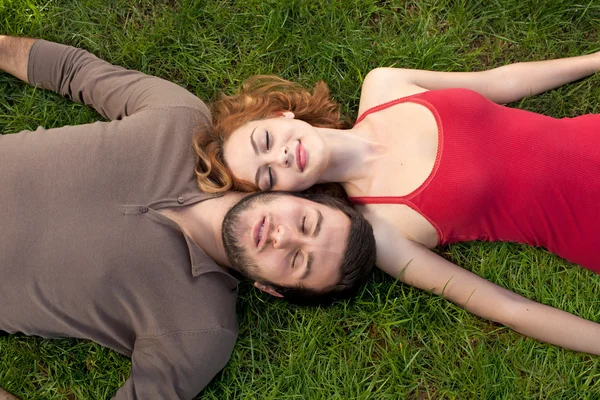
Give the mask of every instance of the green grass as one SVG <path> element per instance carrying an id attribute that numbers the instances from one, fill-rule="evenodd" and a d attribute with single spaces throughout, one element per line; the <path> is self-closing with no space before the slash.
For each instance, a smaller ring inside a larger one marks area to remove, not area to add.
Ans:
<path id="1" fill-rule="evenodd" d="M 590 0 L 491 0 L 348 1 L 252 0 L 230 1 L 0 0 L 0 33 L 39 37 L 86 48 L 110 62 L 173 80 L 208 101 L 221 90 L 230 91 L 247 76 L 259 73 L 275 74 L 308 84 L 325 79 L 350 120 L 356 115 L 362 78 L 375 66 L 396 66 L 453 71 L 479 70 L 515 61 L 536 60 L 576 55 L 600 50 L 600 3 Z M 240 333 L 231 361 L 200 396 L 204 399 L 569 399 L 600 399 L 600 357 L 572 352 L 523 337 L 499 325 L 477 318 L 441 298 L 401 285 L 378 271 L 357 299 L 328 308 L 304 309 L 268 298 L 245 283 L 241 285 L 238 310 Z M 0 385 L 24 399 L 100 399 L 110 397 L 128 376 L 130 360 L 92 343 L 68 339 L 52 340 L 16 336 L 0 338 Z M 542 250 L 519 245 L 474 243 L 451 246 L 440 250 L 444 256 L 494 282 L 527 297 L 600 322 L 600 276 L 568 264 Z M 5 74 L 0 75 L 0 132 L 86 123 L 100 118 L 95 112 L 47 92 L 30 88 Z M 597 75 L 514 105 L 557 117 L 599 112 L 600 76 Z"/>

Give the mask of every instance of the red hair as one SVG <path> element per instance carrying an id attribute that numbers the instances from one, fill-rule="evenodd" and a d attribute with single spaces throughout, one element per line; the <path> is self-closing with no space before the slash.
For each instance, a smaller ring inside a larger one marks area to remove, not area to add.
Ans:
<path id="1" fill-rule="evenodd" d="M 211 107 L 213 118 L 213 126 L 194 134 L 193 145 L 194 149 L 199 158 L 195 169 L 198 184 L 201 190 L 207 193 L 223 192 L 230 189 L 244 191 L 259 191 L 255 184 L 237 179 L 229 172 L 224 157 L 224 144 L 233 132 L 250 121 L 275 117 L 280 112 L 291 111 L 295 114 L 295 118 L 306 122 L 315 127 L 335 128 L 340 129 L 348 126 L 341 118 L 338 105 L 330 97 L 327 85 L 322 81 L 318 82 L 311 92 L 298 84 L 273 76 L 258 75 L 248 78 L 238 92 L 230 96 L 222 95 Z"/>

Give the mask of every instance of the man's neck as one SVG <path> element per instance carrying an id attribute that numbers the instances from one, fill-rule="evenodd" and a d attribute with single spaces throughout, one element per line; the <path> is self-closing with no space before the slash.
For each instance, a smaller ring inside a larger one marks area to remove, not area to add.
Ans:
<path id="1" fill-rule="evenodd" d="M 205 253 L 221 266 L 226 268 L 230 268 L 223 244 L 221 235 L 222 229 L 222 222 L 228 210 L 246 195 L 244 193 L 234 192 L 227 192 L 221 197 L 206 200 L 187 207 L 176 209 L 170 209 L 164 214 L 179 225 L 183 232 L 187 235 L 203 249 Z"/>

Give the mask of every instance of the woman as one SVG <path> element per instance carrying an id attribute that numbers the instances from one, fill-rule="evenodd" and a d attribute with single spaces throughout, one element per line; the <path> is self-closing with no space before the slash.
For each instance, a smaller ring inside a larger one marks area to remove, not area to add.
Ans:
<path id="1" fill-rule="evenodd" d="M 513 64 L 481 72 L 453 73 L 384 68 L 371 71 L 364 80 L 357 123 L 350 129 L 345 128 L 323 82 L 315 87 L 313 94 L 289 82 L 273 77 L 252 77 L 238 94 L 223 98 L 213 105 L 214 129 L 209 136 L 197 137 L 194 144 L 201 161 L 196 171 L 201 189 L 214 192 L 232 188 L 244 190 L 303 190 L 317 183 L 340 182 L 351 200 L 372 223 L 377 241 L 377 265 L 389 274 L 413 286 L 439 294 L 479 316 L 500 322 L 526 335 L 578 351 L 600 354 L 600 325 L 562 311 L 523 298 L 445 260 L 428 249 L 438 245 L 469 240 L 495 240 L 519 242 L 544 247 L 570 261 L 600 273 L 597 233 L 600 217 L 595 208 L 600 195 L 600 136 L 596 131 L 600 116 L 591 115 L 560 120 L 495 104 L 513 102 L 586 76 L 600 69 L 600 53 L 557 60 Z"/>

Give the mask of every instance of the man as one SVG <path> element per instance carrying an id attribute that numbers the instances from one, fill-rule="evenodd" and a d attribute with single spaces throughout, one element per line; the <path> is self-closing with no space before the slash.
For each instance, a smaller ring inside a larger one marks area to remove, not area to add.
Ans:
<path id="1" fill-rule="evenodd" d="M 375 243 L 371 227 L 360 213 L 336 199 L 326 195 L 291 193 L 266 192 L 246 197 L 228 212 L 223 222 L 223 241 L 230 262 L 247 277 L 255 281 L 256 287 L 272 295 L 300 304 L 326 304 L 337 298 L 351 297 L 358 287 L 357 282 L 364 282 L 375 261 Z M 283 225 L 269 209 L 286 211 L 281 217 L 288 223 Z M 310 247 L 303 245 L 311 238 L 324 238 L 320 243 Z M 306 198 L 325 207 L 323 213 Z M 328 217 L 327 208 L 342 211 Z M 283 264 L 273 259 L 277 251 L 282 258 Z M 345 234 L 347 222 L 350 218 L 350 235 Z M 345 248 L 343 260 L 338 251 L 339 247 Z M 304 198 L 304 203 L 293 197 Z"/>
<path id="2" fill-rule="evenodd" d="M 224 224 L 224 236 L 237 236 L 250 262 L 235 268 L 256 278 L 258 287 L 280 297 L 306 293 L 312 297 L 349 294 L 363 280 L 374 261 L 374 240 L 369 226 L 354 211 L 283 194 L 255 195 L 233 207 L 243 196 L 235 192 L 220 197 L 199 192 L 194 179 L 195 160 L 191 148 L 192 130 L 209 122 L 209 113 L 203 102 L 184 89 L 156 77 L 110 65 L 83 50 L 41 40 L 0 36 L 0 68 L 31 84 L 55 91 L 93 107 L 110 121 L 0 136 L 0 243 L 0 331 L 47 337 L 72 337 L 92 340 L 133 358 L 131 376 L 114 397 L 118 399 L 189 399 L 196 395 L 228 361 L 237 335 L 235 308 L 237 281 L 225 268 L 230 265 L 222 239 L 222 222 L 231 208 L 231 224 Z M 346 248 L 369 248 L 366 265 L 356 252 L 345 253 Z"/>

